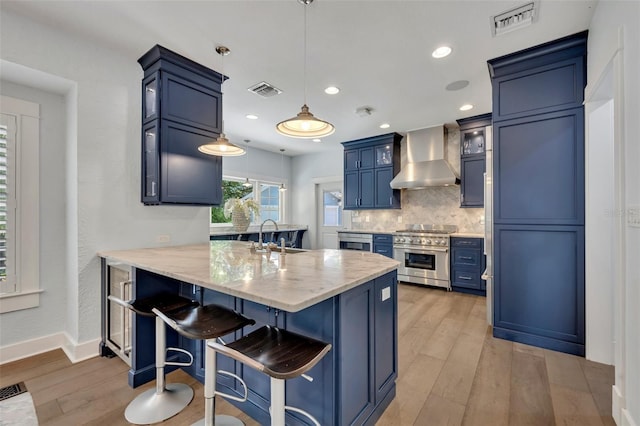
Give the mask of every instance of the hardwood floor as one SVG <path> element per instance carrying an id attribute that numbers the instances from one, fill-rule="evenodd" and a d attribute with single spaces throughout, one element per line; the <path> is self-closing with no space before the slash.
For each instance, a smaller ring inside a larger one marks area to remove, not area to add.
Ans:
<path id="1" fill-rule="evenodd" d="M 485 298 L 402 284 L 399 288 L 399 374 L 397 382 L 397 396 L 378 423 L 382 426 L 501 425 L 599 425 L 606 426 L 615 425 L 611 415 L 611 389 L 614 377 L 613 367 L 591 362 L 582 358 L 493 338 L 485 320 Z M 41 425 L 125 425 L 124 408 L 141 391 L 153 387 L 153 382 L 135 390 L 127 386 L 127 365 L 118 358 L 95 358 L 72 365 L 61 350 L 57 350 L 0 366 L 0 387 L 24 381 L 33 398 Z M 204 409 L 201 384 L 180 370 L 167 375 L 168 382 L 179 381 L 193 386 L 196 396 L 188 408 L 162 425 L 188 425 L 202 417 Z M 219 397 L 216 412 L 237 416 L 250 426 L 259 424 Z"/>

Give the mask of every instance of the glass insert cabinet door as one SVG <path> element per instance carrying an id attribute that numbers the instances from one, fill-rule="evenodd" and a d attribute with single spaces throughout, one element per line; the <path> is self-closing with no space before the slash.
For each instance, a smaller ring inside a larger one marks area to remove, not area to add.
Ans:
<path id="1" fill-rule="evenodd" d="M 393 160 L 392 156 L 393 154 L 392 145 L 388 144 L 382 146 L 376 147 L 376 166 L 380 166 L 391 165 Z"/>
<path id="2" fill-rule="evenodd" d="M 463 132 L 462 139 L 462 144 L 461 148 L 462 152 L 462 155 L 466 155 L 481 154 L 485 152 L 485 128 L 478 128 L 476 129 L 472 129 Z"/>

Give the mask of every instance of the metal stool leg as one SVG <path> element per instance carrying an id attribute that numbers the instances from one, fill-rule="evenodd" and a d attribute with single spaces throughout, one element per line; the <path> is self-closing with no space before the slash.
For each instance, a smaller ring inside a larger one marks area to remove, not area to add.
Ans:
<path id="1" fill-rule="evenodd" d="M 271 404 L 270 408 L 271 422 L 271 426 L 285 426 L 285 380 L 270 377 L 270 392 Z"/>
<path id="2" fill-rule="evenodd" d="M 160 318 L 156 316 L 155 321 L 155 331 L 156 343 L 155 347 L 156 361 L 156 388 L 147 390 L 134 399 L 127 407 L 125 411 L 125 417 L 130 423 L 137 424 L 151 424 L 161 422 L 177 414 L 181 411 L 190 403 L 193 398 L 194 393 L 192 388 L 185 384 L 176 384 L 174 383 L 166 385 L 164 369 L 166 364 L 166 330 L 164 321 Z"/>
<path id="3" fill-rule="evenodd" d="M 216 339 L 209 339 L 204 342 L 205 346 L 205 378 L 204 387 L 205 409 L 205 417 L 191 426 L 244 426 L 244 422 L 234 417 L 226 415 L 215 415 L 216 376 L 217 369 L 216 356 L 216 352 L 209 344 L 210 341 L 214 341 Z"/>

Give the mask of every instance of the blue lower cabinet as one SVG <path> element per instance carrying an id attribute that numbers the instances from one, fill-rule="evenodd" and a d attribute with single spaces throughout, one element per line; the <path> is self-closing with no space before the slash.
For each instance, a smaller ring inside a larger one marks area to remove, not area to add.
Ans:
<path id="1" fill-rule="evenodd" d="M 214 303 L 232 308 L 255 320 L 255 325 L 223 337 L 223 341 L 230 342 L 265 324 L 273 325 L 333 344 L 331 351 L 307 374 L 313 378 L 312 383 L 302 377 L 286 381 L 286 404 L 306 410 L 323 425 L 374 425 L 395 396 L 395 383 L 397 376 L 397 275 L 394 271 L 298 312 L 286 312 L 210 290 L 182 283 L 144 271 L 138 271 L 134 288 L 142 294 L 153 293 L 158 289 L 175 292 L 207 304 Z M 270 381 L 268 376 L 222 355 L 217 355 L 218 368 L 234 373 L 243 378 L 249 389 L 249 400 L 243 403 L 229 401 L 261 424 L 269 424 Z M 153 318 L 144 318 L 134 338 L 136 360 L 129 375 L 135 377 L 135 387 L 154 378 Z M 168 330 L 168 343 L 183 348 L 194 354 L 194 364 L 184 370 L 200 381 L 204 382 L 204 342 L 183 338 Z M 227 376 L 217 374 L 218 390 L 240 396 L 242 389 L 238 382 Z M 306 425 L 309 421 L 294 412 L 286 412 L 286 425 Z"/>
<path id="2" fill-rule="evenodd" d="M 390 234 L 373 234 L 373 252 L 376 253 L 381 254 L 388 257 L 393 258 L 393 236 Z"/>
<path id="3" fill-rule="evenodd" d="M 494 336 L 582 356 L 585 354 L 585 344 L 584 240 L 584 226 L 494 225 L 495 240 L 494 287 Z"/>
<path id="4" fill-rule="evenodd" d="M 486 282 L 480 278 L 485 267 L 485 257 L 483 253 L 483 238 L 471 238 L 451 237 L 451 266 L 450 271 L 452 290 L 462 292 L 480 295 L 486 295 Z"/>

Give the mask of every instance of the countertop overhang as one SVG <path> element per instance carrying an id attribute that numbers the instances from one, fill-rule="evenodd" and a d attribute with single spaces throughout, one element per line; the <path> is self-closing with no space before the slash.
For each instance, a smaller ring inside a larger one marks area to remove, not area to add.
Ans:
<path id="1" fill-rule="evenodd" d="M 98 252 L 99 256 L 111 262 L 119 262 L 178 280 L 291 312 L 297 312 L 396 269 L 399 263 L 393 259 L 377 254 L 359 251 L 322 249 L 283 255 L 274 250 L 269 256 L 264 252 L 250 253 L 250 243 L 237 241 L 212 241 L 204 244 Z"/>

